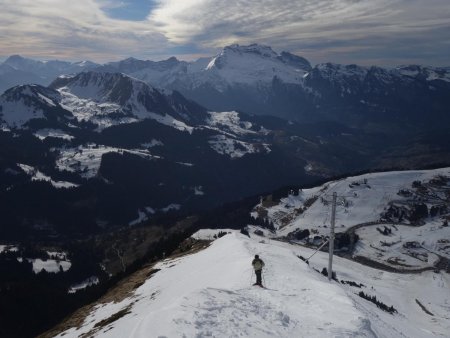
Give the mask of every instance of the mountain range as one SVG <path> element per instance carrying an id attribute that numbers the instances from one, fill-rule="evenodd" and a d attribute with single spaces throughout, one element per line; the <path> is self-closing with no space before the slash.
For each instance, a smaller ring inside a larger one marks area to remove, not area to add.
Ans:
<path id="1" fill-rule="evenodd" d="M 448 105 L 450 80 L 448 69 L 416 66 L 407 66 L 394 69 L 323 64 L 312 67 L 306 59 L 286 52 L 276 53 L 270 47 L 258 45 L 224 47 L 218 55 L 188 63 L 174 58 L 157 62 L 131 59 L 99 65 L 89 62 L 74 63 L 53 61 L 43 62 L 12 56 L 1 65 L 18 71 L 32 73 L 43 79 L 58 75 L 47 87 L 37 84 L 22 84 L 6 90 L 0 97 L 2 197 L 8 202 L 4 205 L 6 224 L 0 232 L 11 235 L 43 228 L 45 233 L 66 231 L 80 233 L 98 231 L 106 224 L 113 226 L 142 222 L 165 210 L 188 210 L 207 207 L 270 190 L 286 184 L 311 182 L 315 180 L 354 171 L 388 168 L 414 168 L 444 163 L 450 160 Z M 48 206 L 19 203 L 24 190 L 34 200 L 41 200 L 42 186 L 49 190 L 47 199 L 57 200 L 62 204 L 56 213 Z M 76 226 L 82 213 L 84 227 Z M 211 100 L 218 105 L 211 108 L 207 100 Z M 20 205 L 20 213 L 11 205 Z M 37 220 L 46 226 L 34 226 Z M 90 205 L 82 201 L 96 201 Z"/>
<path id="2" fill-rule="evenodd" d="M 247 46 L 233 45 L 225 47 L 219 54 L 192 62 L 180 61 L 174 57 L 161 61 L 145 61 L 132 58 L 100 65 L 89 62 L 70 63 L 53 61 L 43 62 L 12 56 L 3 63 L 2 67 L 12 68 L 18 72 L 28 72 L 45 79 L 52 79 L 58 74 L 71 74 L 92 69 L 102 72 L 123 73 L 140 80 L 160 90 L 177 91 L 213 111 L 228 111 L 235 110 L 258 115 L 269 115 L 302 122 L 332 121 L 342 121 L 355 127 L 373 130 L 384 127 L 383 122 L 389 117 L 400 128 L 436 127 L 441 122 L 433 123 L 449 116 L 445 108 L 449 106 L 448 92 L 450 88 L 450 72 L 448 67 L 429 67 L 417 65 L 400 66 L 395 68 L 367 67 L 326 63 L 313 66 L 304 58 L 287 52 L 277 53 L 267 46 L 254 44 Z M 18 75 L 16 84 L 24 84 L 23 80 Z M 0 83 L 4 83 L 9 77 L 1 76 Z"/>

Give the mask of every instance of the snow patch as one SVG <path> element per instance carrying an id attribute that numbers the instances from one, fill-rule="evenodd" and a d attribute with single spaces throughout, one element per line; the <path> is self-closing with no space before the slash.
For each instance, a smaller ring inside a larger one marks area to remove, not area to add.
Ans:
<path id="1" fill-rule="evenodd" d="M 11 252 L 18 252 L 19 248 L 17 246 L 11 245 L 0 245 L 0 253 L 6 252 L 4 253 Z"/>
<path id="2" fill-rule="evenodd" d="M 79 172 L 82 177 L 89 178 L 96 176 L 100 167 L 102 156 L 107 153 L 114 152 L 122 154 L 127 153 L 136 155 L 146 159 L 157 159 L 161 157 L 152 155 L 148 150 L 136 149 L 127 149 L 111 147 L 102 145 L 98 145 L 90 143 L 86 145 L 75 148 L 63 148 L 59 150 L 60 154 L 56 162 L 56 165 L 59 170 L 65 170 L 71 172 Z"/>
<path id="3" fill-rule="evenodd" d="M 56 273 L 60 272 L 61 268 L 64 272 L 69 270 L 71 266 L 71 262 L 69 261 L 58 261 L 51 259 L 43 260 L 39 258 L 35 259 L 27 259 L 28 262 L 32 263 L 33 267 L 33 272 L 37 274 L 43 270 L 50 273 Z"/>
<path id="4" fill-rule="evenodd" d="M 143 222 L 149 219 L 146 213 L 140 210 L 138 210 L 138 217 L 134 220 L 130 222 L 129 223 L 130 226 L 133 226 Z"/>
<path id="5" fill-rule="evenodd" d="M 49 182 L 56 188 L 74 188 L 80 186 L 77 184 L 65 181 L 55 181 L 50 177 L 44 174 L 35 168 L 34 167 L 23 164 L 17 164 L 27 175 L 31 176 L 31 180 L 34 181 L 45 181 Z"/>
<path id="6" fill-rule="evenodd" d="M 97 285 L 99 282 L 99 281 L 98 277 L 94 276 L 92 276 L 88 278 L 80 283 L 70 286 L 68 293 L 73 294 L 80 290 L 81 290 L 93 285 Z"/>
<path id="7" fill-rule="evenodd" d="M 267 144 L 253 144 L 230 138 L 223 135 L 217 135 L 210 138 L 209 143 L 211 148 L 221 155 L 227 155 L 231 158 L 240 158 L 248 154 L 257 153 L 269 153 L 271 150 Z"/>
<path id="8" fill-rule="evenodd" d="M 145 148 L 152 148 L 158 146 L 162 146 L 164 145 L 162 141 L 154 139 L 153 138 L 150 142 L 142 143 L 141 146 Z"/>
<path id="9" fill-rule="evenodd" d="M 165 212 L 166 213 L 173 210 L 178 210 L 182 207 L 180 206 L 182 205 L 173 203 L 171 204 L 170 204 L 166 207 L 161 209 L 161 211 Z"/>
<path id="10" fill-rule="evenodd" d="M 209 112 L 209 118 L 205 121 L 209 126 L 219 128 L 222 130 L 225 128 L 234 134 L 239 135 L 255 134 L 258 132 L 251 130 L 253 123 L 246 121 L 241 121 L 238 113 L 234 111 L 229 112 Z"/>
<path id="11" fill-rule="evenodd" d="M 49 137 L 59 138 L 70 141 L 71 140 L 75 137 L 61 130 L 57 129 L 40 129 L 34 133 L 35 136 L 41 140 L 43 140 Z"/>
<path id="12" fill-rule="evenodd" d="M 203 186 L 195 186 L 194 189 L 194 193 L 195 195 L 199 195 L 200 196 L 205 195 L 204 191 L 203 190 Z"/>

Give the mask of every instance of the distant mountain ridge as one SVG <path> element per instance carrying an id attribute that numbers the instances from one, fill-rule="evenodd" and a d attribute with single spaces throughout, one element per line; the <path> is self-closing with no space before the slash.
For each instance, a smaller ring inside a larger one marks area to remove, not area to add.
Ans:
<path id="1" fill-rule="evenodd" d="M 50 77 L 86 71 L 93 69 L 99 72 L 122 73 L 143 81 L 151 86 L 167 92 L 175 91 L 213 111 L 227 111 L 236 110 L 259 115 L 270 115 L 302 122 L 338 121 L 354 127 L 376 130 L 383 128 L 383 120 L 393 116 L 397 127 L 418 128 L 429 125 L 430 129 L 441 126 L 443 122 L 450 122 L 447 108 L 450 104 L 450 71 L 448 67 L 430 67 L 415 65 L 400 66 L 390 69 L 376 66 L 370 67 L 325 63 L 312 66 L 305 58 L 286 52 L 278 53 L 268 46 L 253 44 L 247 46 L 229 45 L 215 56 L 202 58 L 192 62 L 180 61 L 174 57 L 161 61 L 140 60 L 132 58 L 100 65 L 89 62 L 73 63 L 54 61 L 43 62 L 12 56 L 0 66 L 0 84 L 8 81 L 10 72 L 14 72 L 18 82 L 23 82 L 30 76 L 32 81 L 46 85 Z"/>
<path id="2" fill-rule="evenodd" d="M 254 114 L 266 114 L 306 122 L 330 120 L 343 121 L 354 126 L 367 128 L 379 123 L 379 118 L 371 115 L 381 110 L 381 117 L 395 115 L 399 124 L 410 125 L 424 125 L 422 117 L 426 115 L 432 119 L 449 117 L 446 111 L 450 89 L 450 72 L 448 67 L 428 67 L 416 65 L 401 66 L 391 69 L 374 66 L 342 65 L 330 63 L 319 64 L 313 67 L 302 57 L 286 52 L 277 53 L 267 46 L 254 44 L 247 46 L 232 45 L 226 47 L 217 55 L 192 62 L 180 61 L 174 58 L 158 62 L 130 59 L 105 65 L 101 69 L 107 71 L 120 71 L 142 80 L 158 88 L 177 91 L 210 109 L 218 111 L 231 110 L 239 110 Z"/>
<path id="3" fill-rule="evenodd" d="M 94 69 L 100 65 L 89 61 L 71 62 L 55 60 L 46 61 L 42 61 L 25 58 L 19 55 L 12 55 L 3 62 L 0 66 L 0 93 L 11 87 L 24 84 L 38 84 L 46 86 L 50 84 L 55 78 L 63 74 L 75 74 L 87 70 Z"/>

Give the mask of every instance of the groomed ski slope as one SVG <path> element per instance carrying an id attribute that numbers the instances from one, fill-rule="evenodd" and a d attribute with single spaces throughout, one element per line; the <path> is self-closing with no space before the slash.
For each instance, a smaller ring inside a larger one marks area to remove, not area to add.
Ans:
<path id="1" fill-rule="evenodd" d="M 101 337 L 259 337 L 421 337 L 445 337 L 450 331 L 450 300 L 448 275 L 428 273 L 420 275 L 396 275 L 369 268 L 335 256 L 335 269 L 339 278 L 361 282 L 368 287 L 362 289 L 369 294 L 377 294 L 378 299 L 396 308 L 400 313 L 393 315 L 383 312 L 373 304 L 357 296 L 360 289 L 332 282 L 311 268 L 322 269 L 326 264 L 326 253 L 318 253 L 313 259 L 310 267 L 298 258 L 298 254 L 306 256 L 313 252 L 307 249 L 253 235 L 250 239 L 236 231 L 212 242 L 210 247 L 195 254 L 172 260 L 167 260 L 154 267 L 161 269 L 136 290 L 134 295 L 121 302 L 98 305 L 78 330 L 73 328 L 57 337 L 79 337 L 83 335 Z M 251 286 L 252 280 L 251 260 L 257 252 L 266 263 L 264 278 L 267 289 Z M 129 312 L 117 320 L 105 326 L 97 324 L 124 309 Z M 415 302 L 415 297 L 432 309 L 434 317 L 427 315 Z"/>

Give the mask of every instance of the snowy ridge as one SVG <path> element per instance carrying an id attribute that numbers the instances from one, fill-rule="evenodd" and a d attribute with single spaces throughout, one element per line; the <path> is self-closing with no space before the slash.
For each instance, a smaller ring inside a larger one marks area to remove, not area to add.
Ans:
<path id="1" fill-rule="evenodd" d="M 155 87 L 168 89 L 175 88 L 187 88 L 194 89 L 208 84 L 219 91 L 225 91 L 228 86 L 237 84 L 246 86 L 269 85 L 275 78 L 286 83 L 303 84 L 303 77 L 310 71 L 311 66 L 307 60 L 296 55 L 285 52 L 278 54 L 268 46 L 252 44 L 247 46 L 233 45 L 227 46 L 218 54 L 212 57 L 202 58 L 190 63 L 171 58 L 164 61 L 156 62 L 131 59 L 124 60 L 118 63 L 111 63 L 100 69 L 111 71 L 122 71 L 146 82 Z"/>
<path id="2" fill-rule="evenodd" d="M 435 67 L 426 67 L 415 65 L 411 65 L 407 66 L 402 66 L 395 69 L 400 73 L 405 76 L 418 79 L 422 79 L 427 81 L 442 80 L 440 81 L 450 82 L 450 73 L 447 68 Z"/>
<path id="3" fill-rule="evenodd" d="M 341 96 L 360 94 L 361 92 L 372 93 L 377 93 L 380 89 L 385 96 L 399 84 L 405 85 L 411 83 L 412 81 L 425 82 L 439 81 L 450 82 L 450 73 L 447 68 L 432 67 L 428 67 L 416 65 L 402 66 L 391 69 L 374 66 L 370 67 L 366 67 L 355 65 L 344 65 L 331 63 L 317 64 L 305 78 L 306 81 L 305 86 L 309 88 L 314 88 L 314 81 L 324 79 L 332 84 L 335 89 L 341 90 Z M 320 91 L 315 94 L 320 95 Z"/>
<path id="4" fill-rule="evenodd" d="M 162 270 L 157 273 L 138 289 L 132 297 L 116 304 L 111 303 L 98 306 L 86 319 L 85 324 L 78 330 L 72 329 L 64 333 L 64 337 L 75 337 L 88 332 L 100 337 L 115 337 L 119 336 L 138 337 L 183 337 L 208 336 L 233 337 L 238 335 L 260 337 L 292 337 L 301 332 L 312 337 L 330 336 L 334 333 L 349 334 L 371 337 L 370 328 L 360 312 L 354 306 L 342 290 L 332 285 L 327 285 L 326 281 L 314 272 L 310 272 L 288 248 L 274 248 L 275 252 L 267 257 L 268 265 L 267 283 L 278 290 L 265 290 L 249 287 L 251 274 L 250 265 L 253 250 L 264 251 L 264 256 L 269 255 L 261 244 L 245 239 L 242 235 L 234 233 L 226 236 L 214 242 L 211 247 L 200 253 L 175 260 L 168 260 L 154 267 Z M 128 309 L 129 313 L 110 326 L 96 330 L 94 325 L 124 308 Z M 328 298 L 332 295 L 340 309 L 340 315 L 333 315 L 334 310 L 326 306 Z M 300 312 L 306 309 L 297 308 L 301 304 L 309 304 L 310 308 L 301 319 Z M 291 279 L 302 280 L 301 284 L 287 286 L 285 281 Z M 323 318 L 327 318 L 327 324 L 316 314 L 318 310 Z M 285 269 L 293 271 L 287 275 Z M 293 265 L 298 269 L 292 270 Z"/>
<path id="5" fill-rule="evenodd" d="M 448 275 L 438 275 L 427 273 L 417 276 L 385 273 L 336 257 L 335 267 L 338 277 L 363 283 L 363 292 L 373 294 L 398 310 L 398 314 L 390 314 L 379 309 L 373 304 L 357 296 L 360 289 L 329 280 L 298 259 L 297 255 L 308 256 L 312 250 L 252 235 L 248 237 L 234 231 L 212 242 L 209 248 L 192 255 L 163 261 L 153 268 L 156 272 L 127 298 L 117 303 L 100 303 L 89 313 L 80 327 L 69 329 L 56 337 L 78 337 L 82 335 L 97 337 L 240 337 L 393 337 L 425 338 L 432 337 L 444 337 L 450 327 L 448 321 L 450 296 L 444 291 L 450 285 Z M 264 282 L 268 289 L 250 286 L 254 278 L 250 263 L 255 253 L 259 254 L 265 262 Z M 326 265 L 326 253 L 318 253 L 311 265 L 316 268 Z M 416 299 L 432 309 L 435 316 L 430 317 L 415 303 Z"/>

